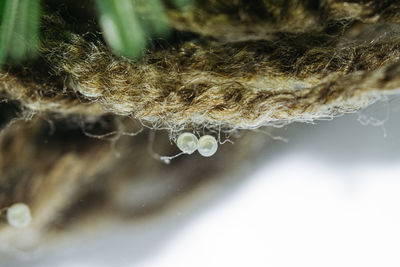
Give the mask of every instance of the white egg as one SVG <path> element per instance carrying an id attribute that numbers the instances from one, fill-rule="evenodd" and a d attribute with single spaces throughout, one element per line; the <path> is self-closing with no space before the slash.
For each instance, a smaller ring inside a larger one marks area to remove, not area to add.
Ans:
<path id="1" fill-rule="evenodd" d="M 26 204 L 22 203 L 17 203 L 10 206 L 7 210 L 7 215 L 6 213 L 7 220 L 10 225 L 14 227 L 20 228 L 25 227 L 29 225 L 32 219 L 30 209 Z"/>
<path id="2" fill-rule="evenodd" d="M 209 135 L 205 135 L 201 137 L 198 142 L 198 151 L 201 155 L 205 157 L 209 157 L 215 154 L 218 148 L 218 143 L 216 139 L 213 136 Z"/>
<path id="3" fill-rule="evenodd" d="M 187 154 L 191 154 L 198 149 L 198 139 L 194 134 L 190 133 L 183 133 L 178 137 L 177 141 L 177 145 L 180 150 L 184 153 Z"/>

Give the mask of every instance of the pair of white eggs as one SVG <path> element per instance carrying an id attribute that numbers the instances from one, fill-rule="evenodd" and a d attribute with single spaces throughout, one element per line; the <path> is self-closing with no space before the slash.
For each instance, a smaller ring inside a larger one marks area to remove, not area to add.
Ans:
<path id="1" fill-rule="evenodd" d="M 177 141 L 177 145 L 180 150 L 184 153 L 187 154 L 191 154 L 195 152 L 197 150 L 201 155 L 205 157 L 209 157 L 215 154 L 218 148 L 218 143 L 216 139 L 212 136 L 210 135 L 205 135 L 201 137 L 198 139 L 194 134 L 186 132 L 187 133 L 183 133 L 178 137 Z"/>
<path id="2" fill-rule="evenodd" d="M 25 227 L 29 225 L 32 219 L 32 218 L 29 206 L 23 203 L 16 203 L 7 208 L 7 211 L 6 216 L 8 224 L 10 225 L 17 228 L 21 228 Z"/>

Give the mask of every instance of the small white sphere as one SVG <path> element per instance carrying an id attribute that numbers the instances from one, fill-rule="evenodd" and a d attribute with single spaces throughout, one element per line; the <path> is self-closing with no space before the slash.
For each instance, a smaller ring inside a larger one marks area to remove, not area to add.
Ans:
<path id="1" fill-rule="evenodd" d="M 14 227 L 20 228 L 28 226 L 32 219 L 30 211 L 30 209 L 26 204 L 22 203 L 17 203 L 10 206 L 7 210 L 7 215 L 6 213 L 7 220 L 10 225 Z"/>
<path id="2" fill-rule="evenodd" d="M 190 133 L 184 133 L 180 135 L 177 140 L 177 145 L 180 150 L 184 153 L 187 154 L 191 154 L 198 149 L 198 139 L 194 134 Z"/>
<path id="3" fill-rule="evenodd" d="M 203 135 L 199 140 L 198 148 L 198 152 L 203 156 L 205 157 L 209 157 L 215 154 L 218 148 L 218 143 L 216 139 L 213 136 L 209 135 Z"/>

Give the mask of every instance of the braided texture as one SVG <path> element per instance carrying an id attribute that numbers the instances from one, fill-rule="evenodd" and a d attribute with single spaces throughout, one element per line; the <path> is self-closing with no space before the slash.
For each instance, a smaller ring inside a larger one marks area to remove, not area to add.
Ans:
<path id="1" fill-rule="evenodd" d="M 339 1 L 323 1 L 317 6 L 304 1 L 295 1 L 287 7 L 282 4 L 272 4 L 268 1 L 213 1 L 209 0 L 188 11 L 169 10 L 171 24 L 178 30 L 191 31 L 197 34 L 193 39 L 172 44 L 165 42 L 153 49 L 148 50 L 140 61 L 135 62 L 113 55 L 96 34 L 81 35 L 71 32 L 61 18 L 50 16 L 44 18 L 45 31 L 42 40 L 42 59 L 34 66 L 4 71 L 1 81 L 1 88 L 10 98 L 20 100 L 23 105 L 36 112 L 50 111 L 65 114 L 101 115 L 105 113 L 128 115 L 158 127 L 177 129 L 184 127 L 213 126 L 247 129 L 296 121 L 306 121 L 334 116 L 340 113 L 353 111 L 364 107 L 384 94 L 393 93 L 399 86 L 399 71 L 400 45 L 397 6 L 385 4 L 380 1 L 368 1 L 358 4 Z"/>

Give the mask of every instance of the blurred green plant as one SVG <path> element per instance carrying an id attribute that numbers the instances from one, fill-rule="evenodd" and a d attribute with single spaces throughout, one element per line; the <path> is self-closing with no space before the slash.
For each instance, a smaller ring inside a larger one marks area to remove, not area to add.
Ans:
<path id="1" fill-rule="evenodd" d="M 99 14 L 99 20 L 106 42 L 116 54 L 122 55 L 131 58 L 138 58 L 146 48 L 147 39 L 154 37 L 165 37 L 169 34 L 170 30 L 165 8 L 161 0 L 96 0 Z M 192 4 L 194 0 L 168 0 L 174 7 L 183 8 Z"/>
<path id="2" fill-rule="evenodd" d="M 169 2 L 173 4 L 176 7 L 182 9 L 186 8 L 191 7 L 194 5 L 195 0 L 169 0 Z"/>
<path id="3" fill-rule="evenodd" d="M 1 0 L 0 5 L 0 64 L 2 64 L 6 61 L 10 63 L 17 63 L 25 59 L 29 59 L 34 57 L 37 55 L 39 36 L 40 4 L 40 0 Z"/>
<path id="4" fill-rule="evenodd" d="M 137 14 L 134 10 L 134 3 L 130 0 L 96 0 L 99 14 L 99 22 L 103 32 L 104 37 L 107 43 L 115 53 L 123 55 L 132 58 L 137 57 L 146 46 L 145 34 L 144 30 L 140 27 L 139 19 Z"/>
<path id="5" fill-rule="evenodd" d="M 149 39 L 157 37 L 167 37 L 170 32 L 170 28 L 168 22 L 164 5 L 161 0 L 95 0 L 97 8 L 100 26 L 105 40 L 114 53 L 123 56 L 133 59 L 140 57 L 145 49 Z M 40 0 L 0 0 L 0 66 L 6 62 L 14 64 L 19 63 L 24 60 L 34 58 L 38 53 L 40 17 L 41 11 Z M 168 3 L 178 8 L 183 8 L 191 5 L 195 0 L 168 0 Z"/>

